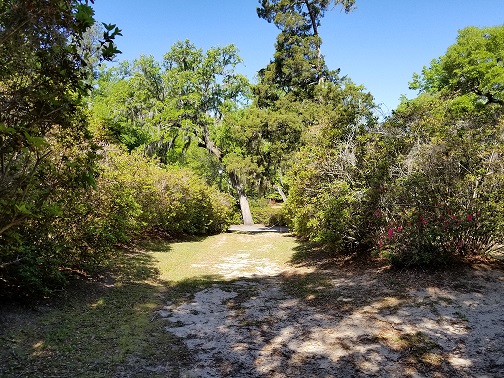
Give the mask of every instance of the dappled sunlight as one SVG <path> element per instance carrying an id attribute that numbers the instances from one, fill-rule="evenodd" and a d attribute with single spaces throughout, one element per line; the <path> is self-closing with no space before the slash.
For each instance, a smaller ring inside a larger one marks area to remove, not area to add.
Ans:
<path id="1" fill-rule="evenodd" d="M 101 298 L 96 301 L 96 302 L 89 304 L 89 307 L 93 309 L 104 306 L 105 302 L 103 298 Z"/>
<path id="2" fill-rule="evenodd" d="M 267 258 L 242 249 L 228 250 L 212 263 L 199 264 L 197 268 L 216 273 L 223 281 L 207 280 L 204 284 L 195 276 L 193 294 L 183 302 L 169 303 L 160 315 L 166 320 L 166 330 L 180 338 L 194 355 L 196 363 L 188 368 L 188 375 L 221 377 L 242 376 L 246 377 L 345 376 L 423 376 L 450 377 L 471 375 L 472 371 L 499 371 L 497 363 L 503 346 L 488 343 L 488 339 L 503 340 L 504 333 L 499 334 L 495 324 L 504 324 L 498 288 L 502 272 L 494 272 L 492 278 L 472 275 L 471 270 L 459 275 L 436 277 L 438 285 L 433 285 L 432 275 L 419 272 L 404 273 L 370 268 L 332 269 L 309 267 L 294 267 L 287 264 L 271 264 L 281 268 L 279 274 L 275 271 L 259 273 L 259 267 L 267 263 Z M 229 243 L 231 238 L 228 234 L 226 239 L 219 239 L 221 248 Z M 190 287 L 192 279 L 187 279 L 184 285 Z M 490 353 L 481 358 L 482 349 Z M 176 282 L 169 290 L 178 290 Z"/>
<path id="3" fill-rule="evenodd" d="M 7 354 L 0 350 L 0 376 L 24 377 L 47 376 L 100 376 L 121 377 L 145 373 L 150 368 L 155 368 L 164 373 L 178 370 L 179 366 L 185 361 L 184 347 L 178 343 L 175 337 L 161 330 L 162 321 L 153 316 L 162 304 L 161 298 L 160 283 L 142 282 L 136 281 L 141 277 L 152 279 L 150 258 L 132 254 L 122 261 L 123 265 L 115 276 L 106 278 L 106 283 L 90 280 L 81 282 L 82 287 L 62 294 L 62 298 L 39 305 L 38 310 L 28 312 L 32 315 L 24 322 L 9 329 L 5 334 L 0 333 L 0 344 L 3 343 Z M 134 281 L 122 281 L 125 277 Z"/>
<path id="4" fill-rule="evenodd" d="M 273 276 L 281 273 L 285 269 L 266 258 L 257 259 L 251 257 L 250 253 L 238 253 L 237 255 L 222 258 L 214 264 L 191 264 L 191 267 L 206 269 L 221 274 L 224 278 L 229 279 L 244 277 Z"/>
<path id="5" fill-rule="evenodd" d="M 39 358 L 50 358 L 52 354 L 53 354 L 49 348 L 47 348 L 46 343 L 42 340 L 40 340 L 35 342 L 32 346 L 32 357 Z"/>

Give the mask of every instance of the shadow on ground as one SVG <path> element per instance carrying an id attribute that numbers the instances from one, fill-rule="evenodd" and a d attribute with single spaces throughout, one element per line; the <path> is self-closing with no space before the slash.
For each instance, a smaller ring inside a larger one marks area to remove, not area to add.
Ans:
<path id="1" fill-rule="evenodd" d="M 0 310 L 0 377 L 179 377 L 181 371 L 190 361 L 190 353 L 178 337 L 164 331 L 165 322 L 156 316 L 158 309 L 164 305 L 163 293 L 171 284 L 157 281 L 158 272 L 155 261 L 147 254 L 143 253 L 122 251 L 112 270 L 98 278 L 74 280 L 68 289 L 48 299 L 42 299 L 22 304 L 11 302 L 2 303 Z M 183 290 L 182 284 L 178 290 Z"/>
<path id="2" fill-rule="evenodd" d="M 202 275 L 177 282 L 158 281 L 156 263 L 148 253 L 126 253 L 113 274 L 98 281 L 79 282 L 79 288 L 63 293 L 61 299 L 38 303 L 25 309 L 22 316 L 9 318 L 8 311 L 2 312 L 4 328 L 0 328 L 0 377 L 34 376 L 73 377 L 412 377 L 493 377 L 504 375 L 504 315 L 502 311 L 504 278 L 502 270 L 483 265 L 447 272 L 393 271 L 377 265 L 350 264 L 342 265 L 313 245 L 299 244 L 293 256 L 293 266 L 287 267 L 279 274 L 226 280 L 219 274 Z M 170 252 L 165 243 L 148 247 L 160 252 Z"/>
<path id="3" fill-rule="evenodd" d="M 276 276 L 258 276 L 253 279 L 242 278 L 220 283 L 219 277 L 201 278 L 186 281 L 184 285 L 199 289 L 191 291 L 191 297 L 181 302 L 168 301 L 159 315 L 167 320 L 167 330 L 181 339 L 193 356 L 193 363 L 184 375 L 200 377 L 452 377 L 502 376 L 504 372 L 504 316 L 501 310 L 504 277 L 501 270 L 484 265 L 446 272 L 394 271 L 376 265 L 349 264 L 335 268 L 333 259 L 320 257 L 323 252 L 309 245 L 300 245 L 293 259 L 302 269 L 291 268 Z"/>

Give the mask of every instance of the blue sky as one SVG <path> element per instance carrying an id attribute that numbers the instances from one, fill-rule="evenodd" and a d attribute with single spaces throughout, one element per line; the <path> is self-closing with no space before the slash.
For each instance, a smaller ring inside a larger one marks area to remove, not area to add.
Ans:
<path id="1" fill-rule="evenodd" d="M 504 0 L 356 0 L 357 9 L 349 14 L 342 13 L 339 9 L 334 9 L 324 17 L 319 31 L 323 40 L 322 51 L 330 69 L 341 68 L 341 75 L 348 75 L 355 83 L 364 85 L 373 95 L 385 113 L 395 109 L 402 93 L 412 98 L 416 94 L 408 89 L 408 84 L 414 72 L 418 72 L 434 58 L 444 54 L 448 46 L 455 42 L 458 30 L 467 26 L 492 26 L 504 24 Z M 95 0 L 94 7 L 98 21 L 118 24 L 124 35 L 117 40 L 118 47 L 123 53 L 117 58 L 131 60 L 145 54 L 160 59 L 176 41 L 188 39 L 198 47 L 205 49 L 214 46 L 236 45 L 244 62 L 237 70 L 253 80 L 256 72 L 267 65 L 274 53 L 274 45 L 278 29 L 256 16 L 257 0 Z"/>

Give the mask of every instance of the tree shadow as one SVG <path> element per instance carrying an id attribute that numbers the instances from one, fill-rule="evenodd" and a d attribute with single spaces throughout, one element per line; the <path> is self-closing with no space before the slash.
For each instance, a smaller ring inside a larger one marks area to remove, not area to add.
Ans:
<path id="1" fill-rule="evenodd" d="M 208 236 L 192 235 L 180 235 L 175 238 L 153 237 L 150 236 L 142 238 L 135 243 L 136 249 L 141 251 L 162 252 L 170 252 L 172 249 L 171 245 L 175 243 L 198 243 L 208 238 Z"/>
<path id="2" fill-rule="evenodd" d="M 502 367 L 497 364 L 504 342 L 504 332 L 491 328 L 491 324 L 503 324 L 504 318 L 499 308 L 503 300 L 495 290 L 504 282 L 502 272 L 465 268 L 450 272 L 397 271 L 381 267 L 357 264 L 330 269 L 329 261 L 320 264 L 320 250 L 307 244 L 300 244 L 293 259 L 296 264 L 313 270 L 293 270 L 280 275 L 222 281 L 219 276 L 197 277 L 169 287 L 176 293 L 184 293 L 190 288 L 191 296 L 182 301 L 171 302 L 163 314 L 167 321 L 167 330 L 181 339 L 194 355 L 194 362 L 188 369 L 187 376 L 245 377 L 363 377 L 371 376 L 392 377 L 465 377 L 480 374 L 502 374 Z M 484 348 L 491 356 L 482 360 L 481 352 Z M 485 314 L 486 320 L 481 323 L 480 314 Z"/>
<path id="3" fill-rule="evenodd" d="M 98 276 L 75 279 L 67 289 L 50 298 L 41 298 L 29 304 L 19 304 L 12 302 L 7 306 L 2 306 L 0 316 L 0 377 L 54 376 L 59 377 L 179 377 L 191 360 L 191 356 L 183 342 L 178 338 L 164 331 L 165 321 L 156 316 L 157 312 L 165 303 L 164 292 L 170 284 L 159 281 L 155 260 L 147 253 L 122 250 L 112 264 Z"/>
<path id="4" fill-rule="evenodd" d="M 0 335 L 1 376 L 76 376 L 155 377 L 213 376 L 220 377 L 415 377 L 463 377 L 481 375 L 500 376 L 503 370 L 497 359 L 502 356 L 504 341 L 502 303 L 503 273 L 488 266 L 449 272 L 398 271 L 359 264 L 339 266 L 331 270 L 329 262 L 318 264 L 322 251 L 300 242 L 293 259 L 295 265 L 311 269 L 291 269 L 279 275 L 227 280 L 219 275 L 202 275 L 177 282 L 160 281 L 153 257 L 146 253 L 129 253 L 109 277 L 83 281 L 57 299 L 33 306 L 33 315 L 14 323 Z"/>

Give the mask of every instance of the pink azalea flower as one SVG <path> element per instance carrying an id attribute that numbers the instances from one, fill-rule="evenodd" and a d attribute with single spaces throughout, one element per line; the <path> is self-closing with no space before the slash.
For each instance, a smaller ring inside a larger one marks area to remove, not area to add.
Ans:
<path id="1" fill-rule="evenodd" d="M 392 229 L 391 227 L 388 231 L 388 233 L 387 238 L 390 239 L 392 238 L 394 231 L 393 227 Z"/>

